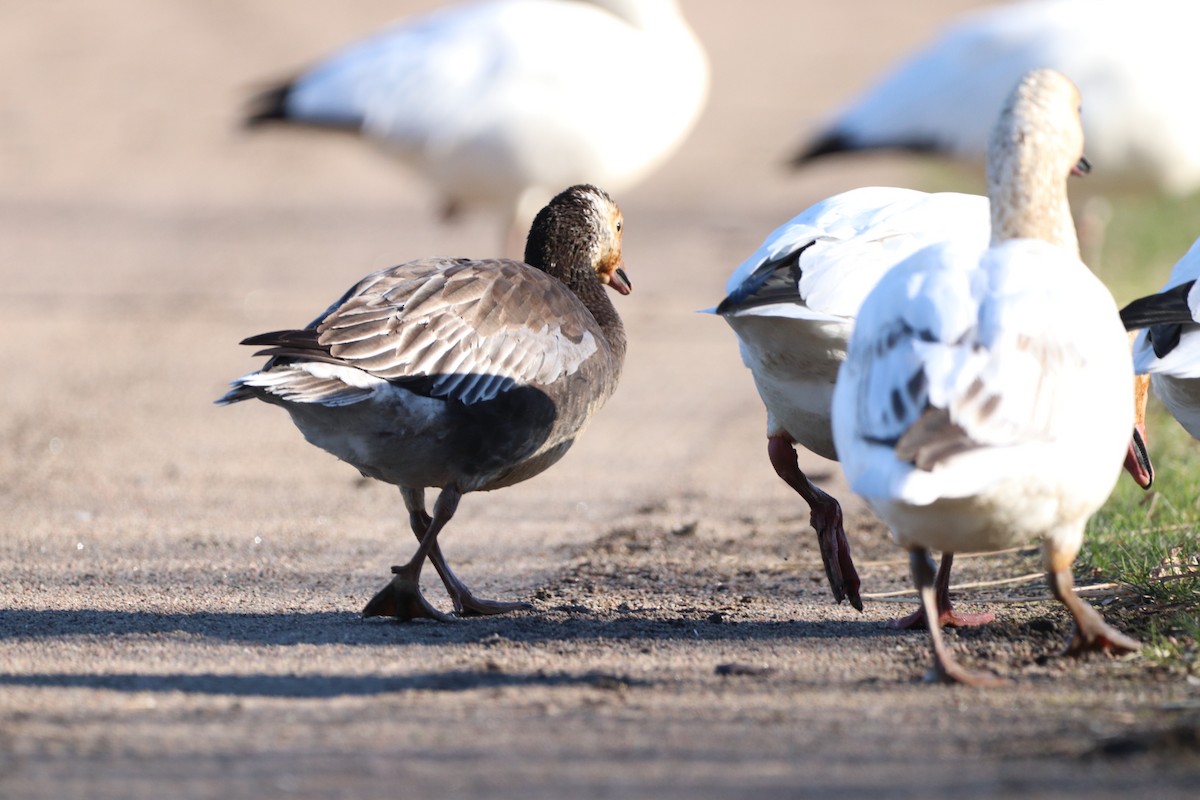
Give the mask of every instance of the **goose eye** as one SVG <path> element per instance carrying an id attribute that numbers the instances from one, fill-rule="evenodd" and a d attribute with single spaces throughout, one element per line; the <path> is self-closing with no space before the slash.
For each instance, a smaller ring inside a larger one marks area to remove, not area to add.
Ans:
<path id="1" fill-rule="evenodd" d="M 621 233 L 623 226 L 623 220 L 618 219 L 615 224 L 615 228 L 616 232 Z"/>

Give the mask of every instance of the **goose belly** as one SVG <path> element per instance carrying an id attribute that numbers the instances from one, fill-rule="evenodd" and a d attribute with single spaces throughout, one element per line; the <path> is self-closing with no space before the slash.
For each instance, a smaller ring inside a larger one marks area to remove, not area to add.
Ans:
<path id="1" fill-rule="evenodd" d="M 786 432 L 798 443 L 822 457 L 836 459 L 831 426 L 831 411 L 838 368 L 844 359 L 850 327 L 847 323 L 790 319 L 775 317 L 740 316 L 729 320 L 738 336 L 743 360 L 752 373 L 758 392 L 768 411 L 768 436 Z"/>
<path id="2" fill-rule="evenodd" d="M 756 374 L 755 383 L 768 411 L 768 436 L 786 432 L 793 440 L 807 449 L 825 458 L 838 460 L 833 440 L 830 412 L 834 385 L 819 379 L 794 378 L 786 380 L 770 379 L 762 380 Z"/>
<path id="3" fill-rule="evenodd" d="M 965 497 L 941 497 L 927 504 L 917 504 L 895 499 L 873 500 L 871 504 L 890 528 L 897 543 L 905 548 L 922 547 L 948 552 L 991 552 L 1047 540 L 1071 539 L 1080 536 L 1088 518 L 1103 504 L 1115 482 L 1115 468 L 1112 481 L 1105 482 L 1103 487 L 1081 491 L 1077 487 L 1040 476 L 1022 476 L 996 482 L 987 488 Z"/>
<path id="4" fill-rule="evenodd" d="M 533 477 L 561 458 L 575 438 L 556 424 L 554 404 L 543 392 L 532 387 L 519 387 L 490 400 L 469 405 L 429 397 L 397 389 L 351 405 L 329 406 L 313 403 L 289 403 L 285 405 L 297 427 L 309 442 L 358 469 L 361 474 L 393 485 L 411 487 L 442 487 L 453 484 L 464 492 L 499 488 Z"/>

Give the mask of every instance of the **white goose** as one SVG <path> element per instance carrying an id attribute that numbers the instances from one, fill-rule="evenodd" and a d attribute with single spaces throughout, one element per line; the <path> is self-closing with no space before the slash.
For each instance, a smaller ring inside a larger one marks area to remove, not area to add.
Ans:
<path id="1" fill-rule="evenodd" d="M 500 488 L 529 479 L 557 462 L 616 388 L 627 348 L 624 328 L 603 287 L 627 294 L 630 290 L 621 255 L 623 217 L 610 195 L 592 185 L 577 185 L 560 193 L 536 216 L 528 238 L 525 263 L 504 259 L 431 258 L 405 263 L 365 277 L 304 329 L 269 332 L 242 342 L 267 348 L 257 354 L 271 357 L 262 369 L 238 379 L 219 405 L 255 398 L 285 408 L 306 439 L 372 478 L 399 486 L 419 547 L 408 563 L 391 569 L 395 577 L 366 605 L 363 616 L 448 619 L 420 593 L 420 573 L 427 557 L 433 564 L 460 614 L 497 614 L 529 606 L 476 598 L 447 566 L 437 536 L 451 518 L 463 494 Z M 426 512 L 424 489 L 440 488 L 431 516 Z"/>
<path id="2" fill-rule="evenodd" d="M 1200 291 L 1195 287 L 1200 274 L 1200 238 L 1174 266 L 1166 284 L 1159 293 L 1133 301 L 1121 311 L 1122 319 L 1128 329 L 1146 328 L 1136 338 L 1134 346 L 1134 369 L 1139 374 L 1149 374 L 1152 388 L 1169 411 L 1191 436 L 1200 439 Z"/>
<path id="3" fill-rule="evenodd" d="M 832 153 L 877 149 L 902 149 L 940 153 L 977 163 L 984 162 L 993 112 L 1024 73 L 1034 68 L 1051 67 L 1073 78 L 1086 101 L 1083 123 L 1090 156 L 1097 166 L 1084 188 L 1089 192 L 1148 188 L 1176 196 L 1200 189 L 1200 114 L 1177 98 L 1193 95 L 1193 83 L 1187 55 L 1194 46 L 1194 8 L 1175 0 L 1036 0 L 981 9 L 964 17 L 826 121 L 794 161 L 801 164 Z"/>
<path id="4" fill-rule="evenodd" d="M 834 441 L 851 486 L 871 503 L 909 553 L 913 576 L 928 618 L 937 678 L 973 684 L 994 683 L 995 677 L 962 669 L 947 652 L 939 629 L 930 548 L 951 552 L 990 551 L 1041 539 L 1050 586 L 1074 617 L 1076 628 L 1067 652 L 1104 649 L 1119 652 L 1136 650 L 1139 644 L 1108 626 L 1098 613 L 1074 594 L 1071 569 L 1089 516 L 1105 501 L 1117 478 L 1134 418 L 1133 383 L 1127 339 L 1110 293 L 1068 247 L 1059 244 L 1074 238 L 1065 180 L 1081 161 L 1083 142 L 1078 89 L 1065 77 L 1049 69 L 1028 73 L 1009 96 L 994 131 L 987 165 L 993 236 L 988 250 L 951 244 L 927 248 L 887 273 L 863 304 L 836 387 L 833 411 Z"/>
<path id="5" fill-rule="evenodd" d="M 825 458 L 837 459 L 830 419 L 834 385 L 860 304 L 886 271 L 916 251 L 936 242 L 955 240 L 984 249 L 990 233 L 987 198 L 953 193 L 932 194 L 901 188 L 868 187 L 849 191 L 819 202 L 774 231 L 755 252 L 734 271 L 726 285 L 727 296 L 715 309 L 735 331 L 744 364 L 750 369 L 767 411 L 768 456 L 777 474 L 807 502 L 830 586 L 838 603 L 845 597 L 861 611 L 860 582 L 852 560 L 838 501 L 817 487 L 799 468 L 794 445 L 800 445 Z M 986 620 L 951 612 L 947 593 L 943 623 L 964 624 Z M 922 615 L 899 622 L 904 627 L 923 623 Z M 946 560 L 944 579 L 948 586 L 950 561 Z"/>
<path id="6" fill-rule="evenodd" d="M 355 131 L 375 142 L 427 179 L 442 195 L 447 216 L 464 207 L 481 206 L 504 213 L 510 253 L 515 250 L 535 212 L 563 186 L 590 181 L 618 193 L 638 182 L 672 153 L 693 127 L 707 99 L 708 67 L 704 52 L 674 0 L 480 0 L 455 5 L 400 23 L 347 48 L 259 97 L 247 120 L 250 125 L 281 122 Z"/>
<path id="7" fill-rule="evenodd" d="M 908 189 L 872 187 L 849 191 L 817 203 L 769 235 L 763 244 L 733 272 L 726 285 L 727 296 L 716 308 L 736 333 L 743 361 L 750 370 L 767 411 L 768 456 L 777 474 L 807 502 L 831 589 L 838 603 L 845 597 L 861 611 L 860 582 L 852 560 L 839 502 L 815 485 L 799 467 L 794 447 L 798 444 L 826 458 L 837 460 L 830 419 L 834 385 L 860 305 L 885 272 L 923 247 L 943 241 L 984 248 L 990 236 L 988 201 L 983 197 L 951 193 L 928 194 Z M 1138 414 L 1125 466 L 1138 484 L 1148 489 L 1154 475 L 1144 442 L 1145 381 L 1137 382 Z M 960 627 L 983 624 L 993 619 L 993 614 L 966 614 L 954 610 L 948 590 L 954 553 L 944 553 L 937 576 L 936 591 L 940 624 Z M 921 608 L 890 624 L 901 629 L 925 626 L 925 611 Z M 1061 247 L 1075 248 L 1074 232 L 1067 227 Z"/>

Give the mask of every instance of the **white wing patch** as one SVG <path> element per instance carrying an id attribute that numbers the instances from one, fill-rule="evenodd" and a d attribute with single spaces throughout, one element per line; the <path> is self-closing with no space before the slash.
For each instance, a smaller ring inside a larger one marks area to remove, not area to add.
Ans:
<path id="1" fill-rule="evenodd" d="M 237 385 L 259 388 L 287 402 L 300 403 L 317 403 L 328 406 L 347 406 L 370 399 L 379 389 L 387 387 L 387 382 L 356 368 L 320 362 L 298 362 L 246 375 L 233 383 Z"/>
<path id="2" fill-rule="evenodd" d="M 974 254 L 949 247 L 935 247 L 918 255 L 892 273 L 860 317 L 853 358 L 859 366 L 861 383 L 857 398 L 857 427 L 865 440 L 897 447 L 897 457 L 930 467 L 938 460 L 930 454 L 946 456 L 974 447 L 994 447 L 1052 440 L 1078 397 L 1072 395 L 1072 375 L 1083 374 L 1089 362 L 1070 332 L 1055 324 L 1061 314 L 1034 286 L 1008 285 L 1005 271 L 969 270 Z"/>

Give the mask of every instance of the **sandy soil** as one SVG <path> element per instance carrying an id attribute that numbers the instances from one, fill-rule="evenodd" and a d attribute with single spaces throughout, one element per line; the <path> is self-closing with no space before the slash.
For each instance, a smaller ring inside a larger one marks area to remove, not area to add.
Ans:
<path id="1" fill-rule="evenodd" d="M 860 184 L 916 182 L 912 165 L 879 157 L 788 176 L 779 163 L 820 115 L 970 2 L 943 0 L 891 4 L 684 0 L 714 62 L 713 98 L 697 132 L 676 160 L 621 201 L 628 220 L 626 259 L 637 291 L 619 302 L 633 342 L 622 388 L 571 455 L 539 479 L 499 493 L 469 496 L 443 540 L 449 557 L 475 588 L 502 599 L 530 599 L 537 609 L 500 619 L 404 625 L 358 619 L 358 609 L 412 547 L 398 495 L 306 445 L 282 413 L 262 405 L 217 409 L 210 401 L 254 362 L 237 341 L 245 335 L 304 322 L 363 273 L 416 256 L 492 254 L 499 227 L 487 218 L 438 227 L 429 190 L 354 141 L 282 133 L 248 137 L 235 129 L 239 103 L 256 84 L 431 0 L 416 1 L 5 2 L 0 50 L 0 358 L 0 796 L 7 798 L 451 797 L 1008 796 L 1195 796 L 1200 688 L 1134 660 L 1053 658 L 1070 625 L 1037 584 L 1020 588 L 1033 601 L 998 605 L 995 626 L 949 636 L 962 658 L 1018 678 L 1011 688 L 985 692 L 925 685 L 926 636 L 881 628 L 907 606 L 876 600 L 862 613 L 830 603 L 804 505 L 774 477 L 765 456 L 762 409 L 723 322 L 694 312 L 719 300 L 725 275 L 776 225 L 822 195 Z M 880 525 L 849 495 L 835 463 L 804 461 L 845 504 L 866 592 L 906 588 L 906 565 Z M 1010 577 L 1038 569 L 1034 551 L 962 562 L 957 578 Z"/>

